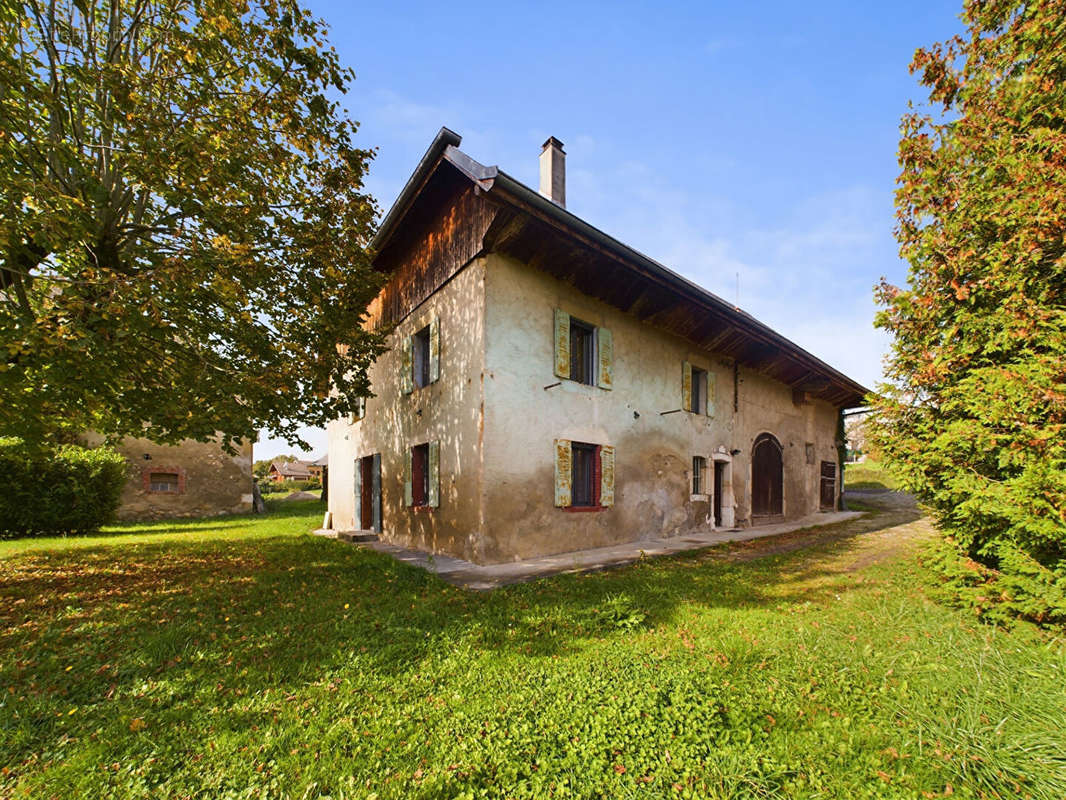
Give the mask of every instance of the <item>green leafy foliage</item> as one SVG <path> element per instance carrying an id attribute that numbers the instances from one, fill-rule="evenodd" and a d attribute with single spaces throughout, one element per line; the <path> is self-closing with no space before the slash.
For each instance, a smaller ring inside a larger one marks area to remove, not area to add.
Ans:
<path id="1" fill-rule="evenodd" d="M 73 445 L 63 445 L 51 450 L 29 448 L 18 438 L 1 438 L 0 443 L 0 475 L 4 475 L 4 487 L 0 495 L 0 537 L 92 532 L 113 519 L 127 475 L 127 462 L 121 455 L 106 447 L 86 448 Z"/>
<path id="2" fill-rule="evenodd" d="M 975 623 L 973 615 L 937 604 L 926 595 L 935 577 L 891 549 L 930 538 L 925 523 L 873 518 L 842 525 L 830 546 L 756 559 L 758 542 L 707 554 L 642 561 L 624 569 L 548 579 L 489 592 L 469 592 L 379 553 L 306 534 L 322 519 L 319 505 L 287 503 L 268 516 L 116 525 L 98 537 L 0 542 L 0 796 L 23 797 L 396 799 L 401 798 L 875 798 L 1060 799 L 1066 795 L 1064 645 L 1023 622 L 1009 631 Z M 607 624 L 604 609 L 647 615 L 637 626 Z M 892 535 L 856 535 L 872 528 Z"/>
<path id="3" fill-rule="evenodd" d="M 904 118 L 897 205 L 901 253 L 911 264 L 905 291 L 883 283 L 878 293 L 884 307 L 877 322 L 895 336 L 887 376 L 872 427 L 885 460 L 934 515 L 958 555 L 978 564 L 985 586 L 981 610 L 1000 602 L 1009 612 L 1046 623 L 1066 623 L 1062 600 L 1066 579 L 1066 9 L 1061 2 L 970 2 L 963 9 L 968 35 L 917 52 L 911 69 L 920 73 L 937 115 L 910 113 Z"/>
<path id="4" fill-rule="evenodd" d="M 264 493 L 288 493 L 302 491 L 314 491 L 322 489 L 322 485 L 320 481 L 316 479 L 311 479 L 302 481 L 290 480 L 278 482 L 270 481 L 264 481 L 260 483 L 260 490 Z"/>
<path id="5" fill-rule="evenodd" d="M 194 0 L 88 3 L 76 1 L 0 0 L 0 345 L 0 431 L 39 440 L 69 431 L 144 436 L 168 445 L 186 438 L 208 441 L 221 432 L 228 443 L 252 439 L 261 428 L 297 444 L 301 425 L 320 425 L 347 412 L 367 390 L 365 369 L 381 349 L 381 339 L 358 324 L 379 283 L 366 252 L 376 213 L 375 202 L 361 188 L 373 152 L 354 145 L 355 127 L 334 99 L 354 77 L 327 42 L 325 25 L 291 0 Z"/>

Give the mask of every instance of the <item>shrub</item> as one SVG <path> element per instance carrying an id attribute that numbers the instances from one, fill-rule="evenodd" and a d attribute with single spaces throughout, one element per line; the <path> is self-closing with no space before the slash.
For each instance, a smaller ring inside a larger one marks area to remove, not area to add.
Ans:
<path id="1" fill-rule="evenodd" d="M 261 481 L 260 486 L 260 492 L 273 494 L 280 493 L 289 493 L 299 491 L 316 491 L 322 488 L 320 481 L 312 479 L 304 481 L 287 481 L 279 482 Z"/>
<path id="2" fill-rule="evenodd" d="M 0 472 L 5 478 L 5 491 L 0 494 L 0 537 L 90 532 L 113 519 L 127 475 L 127 461 L 115 451 L 105 447 L 91 448 L 69 445 L 43 450 L 30 449 L 18 438 L 2 438 L 0 442 Z"/>

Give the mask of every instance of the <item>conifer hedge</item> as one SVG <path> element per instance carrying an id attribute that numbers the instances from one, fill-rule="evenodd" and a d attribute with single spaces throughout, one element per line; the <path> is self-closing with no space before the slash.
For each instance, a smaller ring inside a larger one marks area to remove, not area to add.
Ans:
<path id="1" fill-rule="evenodd" d="M 965 35 L 917 52 L 911 67 L 930 90 L 930 114 L 916 110 L 904 117 L 899 156 L 902 169 L 897 193 L 898 241 L 911 269 L 904 290 L 883 282 L 878 292 L 883 308 L 877 323 L 895 336 L 887 371 L 890 382 L 875 399 L 874 439 L 886 461 L 932 513 L 946 537 L 935 560 L 957 597 L 972 603 L 979 614 L 994 617 L 1020 616 L 1046 624 L 1066 624 L 1066 3 L 968 0 L 964 8 Z"/>
<path id="2" fill-rule="evenodd" d="M 19 438 L 0 438 L 0 472 L 3 488 L 0 492 L 0 537 L 92 532 L 113 519 L 127 475 L 127 461 L 115 451 L 104 447 L 88 448 L 68 444 L 44 450 L 29 447 Z"/>

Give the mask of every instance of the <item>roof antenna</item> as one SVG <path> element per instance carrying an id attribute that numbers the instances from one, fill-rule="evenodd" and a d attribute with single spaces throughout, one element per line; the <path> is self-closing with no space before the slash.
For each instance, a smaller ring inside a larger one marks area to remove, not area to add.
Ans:
<path id="1" fill-rule="evenodd" d="M 740 283 L 739 270 L 736 273 L 736 295 L 735 308 L 739 311 L 739 301 L 740 287 Z"/>

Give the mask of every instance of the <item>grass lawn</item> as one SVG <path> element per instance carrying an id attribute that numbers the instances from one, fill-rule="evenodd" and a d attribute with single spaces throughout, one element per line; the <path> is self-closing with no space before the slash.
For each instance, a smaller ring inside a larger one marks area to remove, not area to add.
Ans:
<path id="1" fill-rule="evenodd" d="M 937 603 L 913 551 L 930 532 L 923 521 L 885 517 L 884 529 L 861 536 L 846 526 L 821 543 L 784 553 L 771 539 L 589 575 L 561 577 L 478 595 L 380 555 L 306 534 L 321 520 L 320 503 L 279 503 L 270 517 L 118 526 L 92 538 L 0 542 L 0 798 L 380 798 L 1029 797 L 1062 800 L 1066 791 L 1066 643 L 1025 625 L 1010 631 L 994 630 Z"/>
<path id="2" fill-rule="evenodd" d="M 846 488 L 855 490 L 888 489 L 894 490 L 899 488 L 899 484 L 895 477 L 888 472 L 879 462 L 868 458 L 862 462 L 845 464 L 844 479 Z"/>

